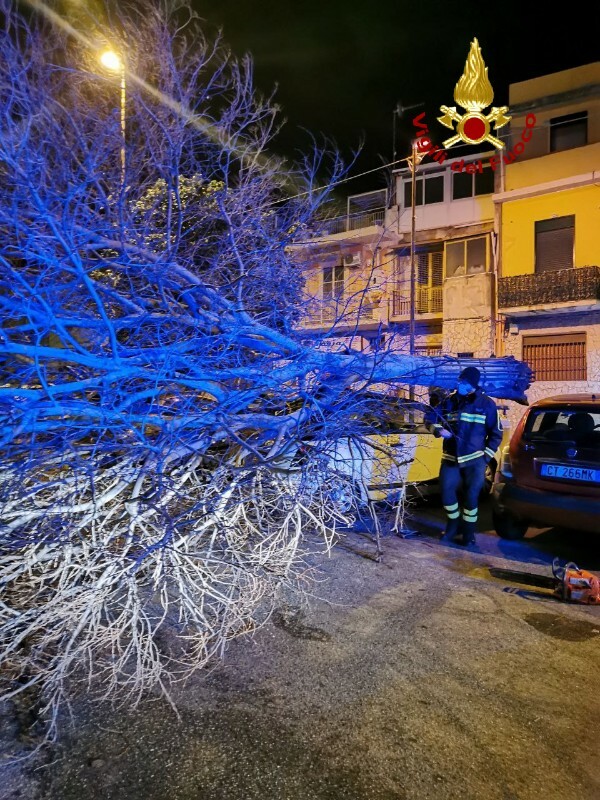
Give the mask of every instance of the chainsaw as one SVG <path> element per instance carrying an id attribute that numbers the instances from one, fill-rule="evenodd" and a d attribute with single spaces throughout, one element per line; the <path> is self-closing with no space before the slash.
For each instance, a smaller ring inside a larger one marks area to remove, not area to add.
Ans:
<path id="1" fill-rule="evenodd" d="M 561 565 L 559 559 L 555 557 L 552 569 L 555 582 L 554 595 L 567 602 L 587 604 L 600 604 L 600 577 L 588 571 L 579 569 L 577 565 L 571 562 Z"/>

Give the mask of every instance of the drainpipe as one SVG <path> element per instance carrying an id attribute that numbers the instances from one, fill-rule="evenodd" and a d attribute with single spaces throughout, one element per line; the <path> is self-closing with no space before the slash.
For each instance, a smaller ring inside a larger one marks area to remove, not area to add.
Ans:
<path id="1" fill-rule="evenodd" d="M 504 356 L 504 346 L 502 325 L 500 319 L 498 299 L 501 262 L 502 222 L 502 203 L 494 203 L 494 210 L 496 241 L 496 250 L 493 261 L 494 269 L 493 315 L 493 332 L 494 354 L 499 357 Z M 505 190 L 505 167 L 504 160 L 501 156 L 500 161 L 500 171 L 499 191 L 502 195 Z"/>

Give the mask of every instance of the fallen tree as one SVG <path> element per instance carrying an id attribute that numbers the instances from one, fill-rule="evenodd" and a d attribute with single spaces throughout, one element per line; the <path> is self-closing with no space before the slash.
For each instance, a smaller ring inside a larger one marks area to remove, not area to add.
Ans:
<path id="1" fill-rule="evenodd" d="M 1 434 L 0 503 L 0 657 L 6 697 L 37 687 L 52 736 L 60 707 L 74 687 L 82 684 L 104 696 L 139 700 L 148 690 L 163 690 L 223 652 L 229 640 L 257 625 L 257 609 L 301 564 L 303 536 L 315 535 L 327 546 L 344 514 L 332 500 L 344 476 L 322 473 L 318 459 L 308 463 L 297 482 L 289 483 L 276 466 L 315 418 L 335 417 L 337 429 L 361 439 L 370 431 L 355 421 L 363 391 L 374 385 L 452 386 L 462 365 L 454 359 L 329 353 L 303 342 L 298 323 L 304 313 L 303 270 L 295 243 L 306 234 L 344 169 L 337 155 L 318 150 L 300 166 L 283 164 L 268 154 L 278 115 L 272 102 L 253 91 L 251 61 L 234 59 L 220 41 L 209 41 L 186 4 L 112 12 L 87 36 L 51 12 L 23 16 L 9 0 L 0 0 L 4 23 L 0 36 L 0 173 Z M 488 391 L 498 397 L 521 399 L 530 377 L 524 364 L 498 359 L 482 365 Z M 114 41 L 127 57 L 124 117 L 119 114 L 119 78 L 99 72 L 96 62 L 98 39 Z M 317 189 L 316 173 L 329 158 L 330 185 Z"/>

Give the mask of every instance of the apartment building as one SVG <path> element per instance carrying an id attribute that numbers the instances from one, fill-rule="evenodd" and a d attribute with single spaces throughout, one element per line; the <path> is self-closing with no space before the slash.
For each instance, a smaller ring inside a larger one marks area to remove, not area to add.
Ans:
<path id="1" fill-rule="evenodd" d="M 512 117 L 507 145 L 510 153 L 520 140 L 524 144 L 514 161 L 506 166 L 502 185 L 493 199 L 498 209 L 499 259 L 498 315 L 503 331 L 500 355 L 513 355 L 528 362 L 534 371 L 535 381 L 528 393 L 529 401 L 558 393 L 600 391 L 600 62 L 510 85 L 509 104 Z M 535 115 L 535 126 L 525 136 L 527 118 Z"/>
<path id="2" fill-rule="evenodd" d="M 529 401 L 556 393 L 600 390 L 600 101 L 600 62 L 510 85 L 509 104 L 510 123 L 501 130 L 505 151 L 474 152 L 474 147 L 452 147 L 443 163 L 426 158 L 412 173 L 408 166 L 393 173 L 391 197 L 380 191 L 350 198 L 346 216 L 327 222 L 305 250 L 311 309 L 303 325 L 307 333 L 320 337 L 324 347 L 378 350 L 383 347 L 429 355 L 441 354 L 482 358 L 511 355 L 530 363 L 536 378 L 528 393 Z M 521 415 L 520 406 L 511 413 Z"/>

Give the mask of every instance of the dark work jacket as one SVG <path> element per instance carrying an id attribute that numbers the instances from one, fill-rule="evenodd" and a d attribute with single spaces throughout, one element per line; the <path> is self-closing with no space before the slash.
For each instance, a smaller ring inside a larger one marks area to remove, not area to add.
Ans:
<path id="1" fill-rule="evenodd" d="M 494 401 L 479 388 L 467 396 L 460 396 L 457 392 L 453 392 L 437 406 L 425 415 L 425 424 L 439 438 L 442 427 L 453 432 L 452 438 L 443 439 L 443 449 L 442 460 L 465 466 L 473 464 L 479 459 L 484 459 L 486 463 L 495 455 L 503 436 L 499 413 Z"/>

